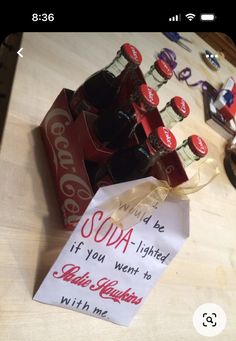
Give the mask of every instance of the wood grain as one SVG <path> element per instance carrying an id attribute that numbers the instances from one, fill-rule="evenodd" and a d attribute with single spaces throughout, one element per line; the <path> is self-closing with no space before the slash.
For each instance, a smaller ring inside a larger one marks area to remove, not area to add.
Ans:
<path id="1" fill-rule="evenodd" d="M 210 185 L 190 197 L 190 236 L 183 248 L 167 269 L 136 316 L 131 326 L 126 328 L 81 314 L 64 309 L 42 304 L 32 300 L 33 293 L 50 267 L 69 236 L 68 232 L 64 231 L 61 217 L 51 176 L 43 146 L 37 128 L 52 103 L 62 88 L 76 89 L 85 78 L 111 61 L 121 44 L 127 41 L 134 44 L 141 50 L 143 57 L 142 69 L 145 73 L 154 60 L 154 53 L 165 47 L 174 49 L 178 57 L 178 70 L 190 65 L 193 74 L 191 81 L 207 80 L 217 88 L 228 76 L 235 75 L 235 68 L 223 59 L 221 70 L 217 72 L 211 71 L 201 60 L 200 53 L 210 46 L 193 33 L 182 33 L 193 41 L 191 54 L 168 40 L 160 33 L 24 33 L 23 38 L 24 57 L 18 62 L 3 139 L 0 157 L 1 200 L 0 211 L 0 298 L 0 341 L 84 340 L 137 340 L 160 341 L 179 340 L 203 340 L 193 328 L 192 321 L 193 311 L 202 303 L 211 302 L 219 304 L 225 310 L 228 320 L 225 331 L 214 339 L 234 341 L 236 336 L 236 192 L 227 179 L 223 167 L 225 140 L 204 123 L 203 103 L 200 88 L 190 88 L 174 79 L 159 91 L 161 109 L 173 95 L 181 95 L 188 101 L 191 108 L 191 116 L 173 128 L 179 143 L 190 134 L 195 132 L 205 137 L 209 147 L 209 156 L 214 157 L 218 162 L 221 173 Z"/>

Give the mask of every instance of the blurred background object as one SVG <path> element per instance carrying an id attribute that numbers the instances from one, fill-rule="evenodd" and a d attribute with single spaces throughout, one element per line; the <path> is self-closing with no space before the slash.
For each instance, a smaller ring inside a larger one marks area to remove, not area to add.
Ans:
<path id="1" fill-rule="evenodd" d="M 206 52 L 202 53 L 202 57 L 204 61 L 212 70 L 217 71 L 219 68 L 220 70 L 220 65 L 218 61 L 219 56 L 215 54 L 215 55 L 210 51 L 209 50 L 205 50 L 205 51 Z"/>
<path id="2" fill-rule="evenodd" d="M 224 33 L 220 32 L 197 32 L 198 35 L 217 51 L 219 54 L 224 56 L 230 63 L 236 67 L 236 46 L 234 42 L 229 36 Z"/>
<path id="3" fill-rule="evenodd" d="M 12 86 L 15 72 L 16 64 L 18 56 L 17 52 L 20 47 L 22 37 L 22 33 L 13 33 L 7 36 L 0 46 L 0 146 L 1 148 L 1 143 L 3 132 L 7 111 Z"/>

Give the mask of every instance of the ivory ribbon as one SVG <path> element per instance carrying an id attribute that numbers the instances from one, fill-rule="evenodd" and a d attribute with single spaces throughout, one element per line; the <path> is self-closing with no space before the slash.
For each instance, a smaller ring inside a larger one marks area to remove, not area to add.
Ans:
<path id="1" fill-rule="evenodd" d="M 220 172 L 214 159 L 209 158 L 201 163 L 196 174 L 190 179 L 184 183 L 174 188 L 170 187 L 167 181 L 162 180 L 158 180 L 154 178 L 148 179 L 144 182 L 126 191 L 104 203 L 103 208 L 112 211 L 111 218 L 116 225 L 123 229 L 127 229 L 139 223 L 148 215 L 152 214 L 159 204 L 164 201 L 169 194 L 176 196 L 180 199 L 183 199 L 186 195 L 197 192 L 209 184 Z M 202 182 L 204 175 L 208 178 L 207 180 Z"/>

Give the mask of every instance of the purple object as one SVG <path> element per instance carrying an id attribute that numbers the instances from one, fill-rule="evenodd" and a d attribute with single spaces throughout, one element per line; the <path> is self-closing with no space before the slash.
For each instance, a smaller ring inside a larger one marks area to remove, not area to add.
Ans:
<path id="1" fill-rule="evenodd" d="M 207 85 L 208 83 L 206 81 L 200 80 L 198 82 L 190 84 L 188 81 L 192 74 L 191 69 L 188 67 L 186 67 L 177 74 L 174 70 L 174 73 L 176 77 L 179 81 L 185 81 L 188 86 L 192 86 L 192 87 L 196 86 L 201 85 L 202 89 L 206 90 L 207 89 Z M 169 64 L 172 68 L 173 70 L 177 67 L 176 56 L 175 52 L 172 50 L 167 48 L 163 48 L 161 52 L 158 54 L 159 58 L 163 60 Z"/>

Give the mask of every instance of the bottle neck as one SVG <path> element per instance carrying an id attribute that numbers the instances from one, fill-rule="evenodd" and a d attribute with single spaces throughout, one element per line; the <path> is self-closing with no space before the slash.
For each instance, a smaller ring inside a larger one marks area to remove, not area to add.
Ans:
<path id="1" fill-rule="evenodd" d="M 147 103 L 140 97 L 136 100 L 136 103 L 142 112 L 148 112 L 154 110 L 154 107 L 152 107 Z"/>
<path id="2" fill-rule="evenodd" d="M 143 117 L 146 113 L 151 111 L 154 110 L 154 107 L 147 103 L 143 98 L 141 94 L 140 94 L 138 89 L 136 89 L 131 95 L 129 100 L 129 104 L 132 108 L 132 104 L 136 107 L 137 107 L 140 113 L 141 117 Z"/>
<path id="3" fill-rule="evenodd" d="M 126 67 L 130 64 L 132 65 L 123 55 L 121 51 L 120 50 L 117 54 L 117 55 L 113 61 L 106 67 L 105 66 L 105 70 L 109 72 L 109 73 L 115 77 L 117 77 L 124 71 Z"/>
<path id="4" fill-rule="evenodd" d="M 145 78 L 146 81 L 149 86 L 153 88 L 157 91 L 163 84 L 167 83 L 167 81 L 156 69 L 154 65 L 153 64 L 150 68 L 150 70 L 146 73 Z"/>
<path id="5" fill-rule="evenodd" d="M 200 157 L 193 153 L 190 147 L 189 148 L 188 140 L 185 140 L 176 150 L 184 167 L 187 167 L 195 161 L 199 160 L 200 158 Z"/>
<path id="6" fill-rule="evenodd" d="M 155 163 L 160 157 L 166 153 L 166 152 L 160 145 L 158 149 L 154 149 L 152 145 L 148 139 L 141 145 L 145 148 L 146 148 L 147 152 L 149 153 L 150 157 L 151 158 L 153 163 Z"/>
<path id="7" fill-rule="evenodd" d="M 160 115 L 163 121 L 165 126 L 169 129 L 172 129 L 175 125 L 177 123 L 180 121 L 184 120 L 183 119 L 181 116 L 176 113 L 172 106 L 170 102 L 168 102 L 164 108 L 160 111 Z"/>

